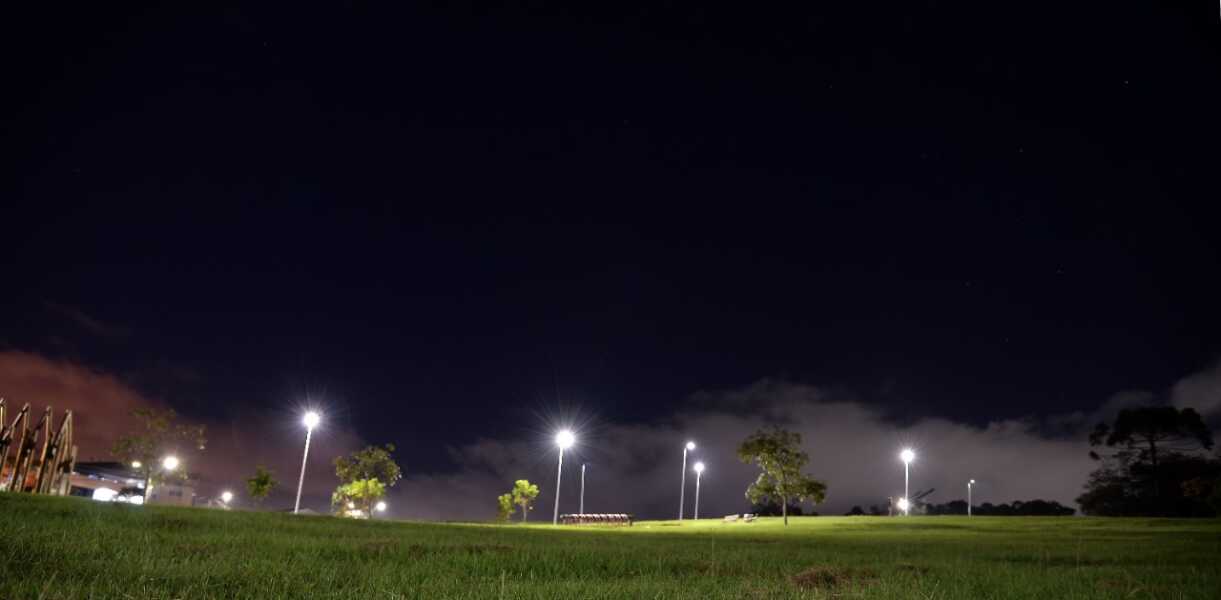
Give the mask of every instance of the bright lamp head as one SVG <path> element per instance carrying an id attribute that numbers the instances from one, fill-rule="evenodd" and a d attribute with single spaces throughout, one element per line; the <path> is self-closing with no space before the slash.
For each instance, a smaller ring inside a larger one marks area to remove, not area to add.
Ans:
<path id="1" fill-rule="evenodd" d="M 968 483 L 969 485 L 973 485 L 977 482 L 973 479 L 970 479 Z"/>
<path id="2" fill-rule="evenodd" d="M 165 470 L 170 471 L 177 469 L 180 463 L 179 459 L 175 456 L 171 455 L 164 458 L 162 462 L 162 465 Z"/>
<path id="3" fill-rule="evenodd" d="M 905 463 L 909 463 L 913 461 L 915 457 L 915 453 L 909 448 L 903 450 L 900 454 L 901 460 Z"/>
<path id="4" fill-rule="evenodd" d="M 905 498 L 899 498 L 897 505 L 900 510 L 905 511 L 909 509 L 910 505 L 909 501 Z"/>
<path id="5" fill-rule="evenodd" d="M 702 473 L 705 469 L 705 464 L 702 462 L 696 462 L 694 466 L 694 470 L 698 473 Z"/>
<path id="6" fill-rule="evenodd" d="M 555 441 L 559 448 L 564 449 L 571 447 L 575 441 L 575 435 L 569 430 L 565 429 L 560 431 L 556 434 Z"/>
<path id="7" fill-rule="evenodd" d="M 228 504 L 233 498 L 232 492 L 228 491 L 224 491 L 221 495 L 221 499 L 223 503 Z"/>
<path id="8" fill-rule="evenodd" d="M 378 501 L 375 506 L 375 510 L 379 512 L 384 512 L 387 508 L 387 504 L 383 501 Z"/>
<path id="9" fill-rule="evenodd" d="M 692 441 L 688 441 L 685 446 L 686 450 L 691 451 L 695 449 L 696 448 L 696 444 Z"/>
<path id="10" fill-rule="evenodd" d="M 314 429 L 320 422 L 320 415 L 314 411 L 307 411 L 303 418 L 303 422 L 307 429 Z"/>

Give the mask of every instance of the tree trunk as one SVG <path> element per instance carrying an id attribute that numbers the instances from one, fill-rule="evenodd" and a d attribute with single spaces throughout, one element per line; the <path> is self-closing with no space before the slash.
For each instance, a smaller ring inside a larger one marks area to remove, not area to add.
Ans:
<path id="1" fill-rule="evenodd" d="M 787 498 L 782 498 L 782 512 L 784 525 L 786 526 L 788 525 L 787 514 Z"/>
<path id="2" fill-rule="evenodd" d="M 527 510 L 525 505 L 519 505 L 521 506 L 522 514 L 522 521 L 524 524 L 527 520 L 527 514 L 528 516 Z"/>

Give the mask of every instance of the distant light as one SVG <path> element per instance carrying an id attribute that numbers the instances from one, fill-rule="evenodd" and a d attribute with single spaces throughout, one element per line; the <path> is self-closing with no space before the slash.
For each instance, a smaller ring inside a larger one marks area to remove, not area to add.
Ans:
<path id="1" fill-rule="evenodd" d="M 162 464 L 165 470 L 170 471 L 177 469 L 180 463 L 179 459 L 175 456 L 171 455 L 163 458 Z"/>
<path id="2" fill-rule="evenodd" d="M 909 501 L 905 498 L 899 498 L 897 505 L 900 510 L 907 512 L 910 506 Z"/>
<path id="3" fill-rule="evenodd" d="M 307 429 L 314 429 L 320 422 L 320 415 L 314 411 L 307 411 L 303 418 L 303 422 Z"/>
<path id="4" fill-rule="evenodd" d="M 696 444 L 692 441 L 688 441 L 685 446 L 688 451 L 692 451 L 696 448 Z"/>
<path id="5" fill-rule="evenodd" d="M 95 489 L 92 494 L 92 499 L 97 501 L 108 502 L 113 501 L 119 492 L 109 488 L 101 487 Z"/>
<path id="6" fill-rule="evenodd" d="M 135 469 L 139 469 L 143 466 L 141 462 L 137 460 L 138 461 L 132 461 L 131 464 L 131 468 Z"/>
<path id="7" fill-rule="evenodd" d="M 973 485 L 977 482 L 973 479 L 971 479 L 970 481 L 969 479 L 969 484 Z"/>
<path id="8" fill-rule="evenodd" d="M 555 440 L 557 445 L 562 449 L 566 449 L 570 447 L 574 444 L 575 440 L 574 434 L 570 430 L 564 429 L 557 433 Z"/>
<path id="9" fill-rule="evenodd" d="M 355 505 L 354 502 L 348 502 L 347 506 L 348 506 L 349 509 L 355 509 Z"/>
<path id="10" fill-rule="evenodd" d="M 705 464 L 702 462 L 696 462 L 694 465 L 694 470 L 698 473 L 702 473 L 705 469 Z"/>
<path id="11" fill-rule="evenodd" d="M 384 512 L 387 508 L 387 504 L 383 501 L 379 501 L 375 506 L 375 510 L 379 512 Z"/>
<path id="12" fill-rule="evenodd" d="M 221 495 L 222 502 L 227 504 L 233 499 L 233 494 L 229 491 L 224 491 Z"/>
<path id="13" fill-rule="evenodd" d="M 902 450 L 900 456 L 901 460 L 905 463 L 909 463 L 913 461 L 915 457 L 915 453 L 910 448 Z"/>
<path id="14" fill-rule="evenodd" d="M 146 502 L 144 496 L 140 495 L 134 495 L 127 497 L 126 502 L 131 504 L 138 505 L 142 505 Z M 123 501 L 121 496 L 119 501 Z"/>

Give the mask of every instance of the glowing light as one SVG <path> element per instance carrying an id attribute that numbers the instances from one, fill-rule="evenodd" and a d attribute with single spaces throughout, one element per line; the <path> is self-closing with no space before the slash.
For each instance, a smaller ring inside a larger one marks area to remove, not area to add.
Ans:
<path id="1" fill-rule="evenodd" d="M 233 494 L 229 491 L 224 491 L 221 495 L 221 499 L 223 503 L 228 504 L 233 498 Z"/>
<path id="2" fill-rule="evenodd" d="M 702 473 L 705 469 L 705 464 L 702 462 L 696 462 L 694 465 L 694 470 L 698 473 Z"/>
<path id="3" fill-rule="evenodd" d="M 143 505 L 145 501 L 144 496 L 134 495 L 127 498 L 126 502 L 131 504 L 138 505 Z M 122 502 L 123 501 L 123 497 L 119 497 L 119 501 Z"/>
<path id="4" fill-rule="evenodd" d="M 307 428 L 311 430 L 317 426 L 320 422 L 320 414 L 314 411 L 307 411 L 303 418 L 303 423 Z"/>
<path id="5" fill-rule="evenodd" d="M 379 512 L 384 512 L 387 508 L 387 504 L 383 501 L 379 501 L 375 506 L 375 510 Z"/>
<path id="6" fill-rule="evenodd" d="M 685 446 L 686 450 L 691 451 L 695 449 L 697 445 L 692 441 L 688 441 Z"/>
<path id="7" fill-rule="evenodd" d="M 101 487 L 94 490 L 91 496 L 93 500 L 105 502 L 109 502 L 114 500 L 118 493 L 113 489 Z"/>
<path id="8" fill-rule="evenodd" d="M 913 461 L 915 457 L 914 451 L 909 448 L 903 450 L 900 454 L 901 460 L 905 463 L 909 463 Z"/>
<path id="9" fill-rule="evenodd" d="M 350 509 L 355 509 L 355 505 L 354 502 L 348 502 L 347 507 Z"/>
<path id="10" fill-rule="evenodd" d="M 132 461 L 131 466 L 131 468 L 135 469 L 139 469 L 142 467 L 142 463 L 139 461 Z"/>
<path id="11" fill-rule="evenodd" d="M 972 479 L 968 481 L 969 485 L 974 485 L 976 483 L 974 479 Z"/>
<path id="12" fill-rule="evenodd" d="M 897 503 L 898 508 L 906 513 L 909 509 L 910 505 L 909 501 L 905 498 L 900 498 Z"/>
<path id="13" fill-rule="evenodd" d="M 176 470 L 180 464 L 179 459 L 175 456 L 171 455 L 163 458 L 162 465 L 166 471 L 171 471 Z"/>
<path id="14" fill-rule="evenodd" d="M 572 446 L 575 441 L 575 436 L 570 430 L 564 429 L 557 433 L 555 440 L 556 444 L 562 449 L 566 449 Z"/>

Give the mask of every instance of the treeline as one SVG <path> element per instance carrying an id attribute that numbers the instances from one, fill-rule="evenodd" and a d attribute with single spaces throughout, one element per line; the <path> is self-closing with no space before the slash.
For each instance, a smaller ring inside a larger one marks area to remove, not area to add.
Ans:
<path id="1" fill-rule="evenodd" d="M 1058 502 L 1039 499 L 1026 501 L 1016 500 L 1010 503 L 994 504 L 986 502 L 973 507 L 971 514 L 982 516 L 1069 516 L 1075 514 L 1075 509 L 1063 505 Z M 941 515 L 967 515 L 967 501 L 959 499 L 942 504 L 920 504 L 913 506 L 912 514 Z M 855 506 L 845 515 L 850 516 L 886 516 L 890 514 L 898 514 L 897 511 L 888 511 L 886 507 L 881 505 L 871 505 L 868 512 L 859 506 Z"/>
<path id="2" fill-rule="evenodd" d="M 1085 485 L 1085 492 L 1075 500 L 1086 515 L 1123 516 L 1211 517 L 1221 514 L 1221 459 L 1210 453 L 1214 446 L 1212 434 L 1199 414 L 1191 408 L 1177 409 L 1171 406 L 1149 406 L 1120 411 L 1113 423 L 1098 425 L 1089 437 L 1092 449 L 1089 455 L 1100 463 Z"/>

